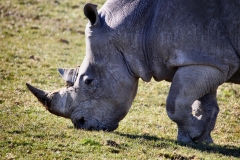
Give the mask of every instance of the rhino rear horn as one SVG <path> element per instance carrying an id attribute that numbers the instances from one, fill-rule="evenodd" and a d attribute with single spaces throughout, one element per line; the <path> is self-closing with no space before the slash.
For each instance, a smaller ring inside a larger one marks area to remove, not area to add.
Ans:
<path id="1" fill-rule="evenodd" d="M 78 75 L 79 67 L 77 68 L 72 68 L 68 69 L 64 68 L 58 68 L 58 71 L 62 78 L 64 79 L 68 86 L 73 86 L 73 84 L 74 84 L 76 80 Z"/>
<path id="2" fill-rule="evenodd" d="M 92 26 L 97 26 L 95 25 L 99 24 L 99 19 L 97 9 L 97 5 L 91 3 L 87 3 L 84 7 L 84 13 L 85 15 L 89 20 Z"/>

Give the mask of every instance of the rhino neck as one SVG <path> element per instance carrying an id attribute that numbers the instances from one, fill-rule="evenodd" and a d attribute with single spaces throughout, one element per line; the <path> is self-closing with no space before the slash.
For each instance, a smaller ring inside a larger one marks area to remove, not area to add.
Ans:
<path id="1" fill-rule="evenodd" d="M 151 17 L 155 14 L 153 9 L 155 1 L 137 0 L 126 0 L 120 1 L 108 0 L 100 10 L 99 12 L 102 17 L 104 17 L 105 22 L 107 27 L 111 28 L 110 31 L 112 36 L 112 40 L 117 49 L 122 55 L 127 66 L 129 71 L 136 77 L 148 82 L 153 77 L 153 73 L 151 67 L 151 54 L 153 53 L 148 52 L 146 45 L 150 45 L 151 44 L 146 44 L 146 40 L 148 40 L 148 32 L 147 28 L 150 24 L 151 20 Z"/>

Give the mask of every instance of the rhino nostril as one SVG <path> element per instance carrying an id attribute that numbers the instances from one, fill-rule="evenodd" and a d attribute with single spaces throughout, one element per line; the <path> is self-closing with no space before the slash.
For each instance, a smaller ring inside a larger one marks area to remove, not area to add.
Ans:
<path id="1" fill-rule="evenodd" d="M 83 116 L 82 118 L 78 120 L 78 124 L 81 126 L 84 125 L 85 121 Z"/>
<path id="2" fill-rule="evenodd" d="M 84 127 L 85 121 L 84 117 L 81 118 L 77 120 L 73 123 L 75 128 L 80 129 L 82 129 Z"/>

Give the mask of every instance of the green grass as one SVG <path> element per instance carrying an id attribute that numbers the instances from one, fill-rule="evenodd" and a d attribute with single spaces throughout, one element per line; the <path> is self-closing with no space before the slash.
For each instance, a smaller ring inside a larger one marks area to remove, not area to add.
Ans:
<path id="1" fill-rule="evenodd" d="M 0 159 L 240 159 L 240 85 L 230 84 L 225 84 L 220 87 L 218 93 L 218 98 L 220 107 L 220 111 L 215 130 L 213 131 L 212 136 L 215 141 L 215 145 L 192 144 L 186 145 L 177 143 L 175 140 L 177 132 L 176 126 L 167 116 L 165 109 L 165 101 L 170 84 L 166 82 L 155 82 L 145 83 L 140 81 L 138 94 L 128 115 L 122 120 L 118 129 L 113 132 L 102 132 L 78 130 L 74 129 L 70 120 L 55 116 L 46 111 L 32 94 L 26 88 L 25 83 L 28 82 L 40 88 L 47 90 L 53 90 L 64 86 L 64 82 L 57 73 L 57 68 L 60 67 L 66 68 L 80 65 L 85 53 L 84 30 L 87 21 L 84 17 L 82 9 L 85 1 L 81 0 L 74 0 L 70 1 L 64 0 L 59 1 L 39 0 L 0 0 L 0 117 Z M 99 7 L 103 4 L 104 0 L 93 0 L 92 2 L 97 3 Z"/>

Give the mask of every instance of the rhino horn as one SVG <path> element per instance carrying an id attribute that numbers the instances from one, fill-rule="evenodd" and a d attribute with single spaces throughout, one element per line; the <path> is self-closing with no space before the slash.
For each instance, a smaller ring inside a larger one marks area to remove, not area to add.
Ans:
<path id="1" fill-rule="evenodd" d="M 70 115 L 68 114 L 66 109 L 65 107 L 66 99 L 67 97 L 66 92 L 62 91 L 64 92 L 55 91 L 57 92 L 48 92 L 34 87 L 27 83 L 26 84 L 26 85 L 28 88 L 33 94 L 45 107 L 49 112 L 58 116 L 65 117 L 65 118 L 69 118 Z M 64 97 L 66 98 L 63 98 Z"/>
<path id="2" fill-rule="evenodd" d="M 26 85 L 28 88 L 32 93 L 36 98 L 37 96 L 37 98 L 48 110 L 48 106 L 52 105 L 51 104 L 51 98 L 47 96 L 48 94 L 48 92 L 42 90 L 34 87 L 31 85 L 27 83 L 26 84 Z"/>

